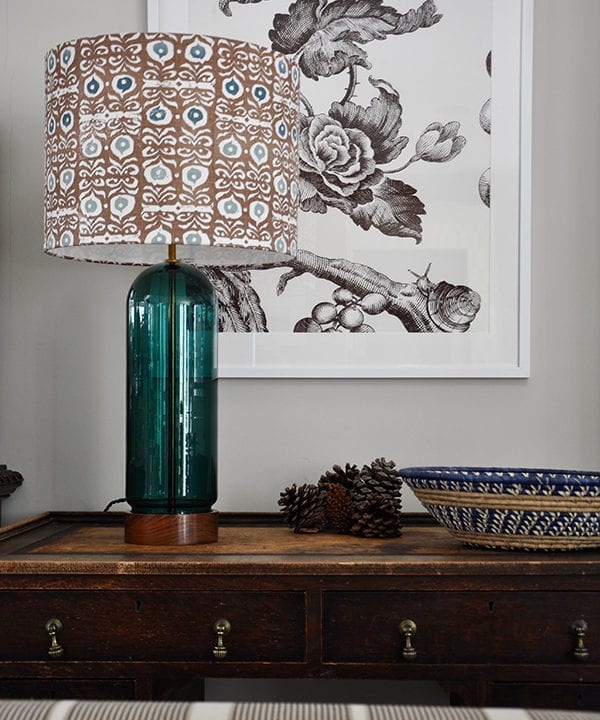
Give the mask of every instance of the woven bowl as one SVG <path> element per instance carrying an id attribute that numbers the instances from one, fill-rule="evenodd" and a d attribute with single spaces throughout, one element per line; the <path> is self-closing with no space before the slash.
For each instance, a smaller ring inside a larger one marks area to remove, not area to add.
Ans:
<path id="1" fill-rule="evenodd" d="M 468 545 L 491 548 L 541 550 L 572 550 L 600 547 L 600 474 L 564 470 L 462 467 L 414 467 L 399 470 L 399 475 L 413 491 L 433 517 L 455 537 Z"/>

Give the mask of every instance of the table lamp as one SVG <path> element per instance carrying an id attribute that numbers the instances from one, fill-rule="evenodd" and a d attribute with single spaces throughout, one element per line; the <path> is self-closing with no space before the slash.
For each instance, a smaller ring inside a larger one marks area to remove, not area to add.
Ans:
<path id="1" fill-rule="evenodd" d="M 131 33 L 84 38 L 61 44 L 46 55 L 46 83 L 45 252 L 58 257 L 105 263 L 149 265 L 134 281 L 127 298 L 127 404 L 126 497 L 132 512 L 125 515 L 125 541 L 138 544 L 175 545 L 214 542 L 218 536 L 217 513 L 211 509 L 216 499 L 217 397 L 216 393 L 218 313 L 213 288 L 196 265 L 245 267 L 282 265 L 295 255 L 298 193 L 297 132 L 299 77 L 297 66 L 282 54 L 242 41 L 191 34 Z"/>

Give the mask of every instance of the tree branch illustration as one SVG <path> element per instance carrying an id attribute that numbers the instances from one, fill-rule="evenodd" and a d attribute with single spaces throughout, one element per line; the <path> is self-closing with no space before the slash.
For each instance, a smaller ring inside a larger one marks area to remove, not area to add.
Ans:
<path id="1" fill-rule="evenodd" d="M 358 84 L 358 80 L 355 66 L 351 65 L 348 69 L 349 77 L 349 82 L 343 97 L 340 101 L 340 104 L 344 105 L 343 104 L 351 100 L 354 95 L 356 88 Z"/>
<path id="2" fill-rule="evenodd" d="M 434 283 L 428 278 L 429 268 L 413 282 L 405 283 L 395 281 L 373 268 L 341 258 L 336 259 L 319 256 L 309 251 L 299 250 L 296 258 L 286 265 L 292 269 L 280 277 L 276 291 L 280 296 L 290 281 L 306 273 L 328 280 L 340 287 L 346 288 L 359 297 L 372 293 L 378 293 L 386 298 L 385 312 L 398 318 L 409 332 L 463 332 L 469 329 L 471 323 L 480 308 L 481 300 L 478 293 L 465 286 L 457 286 L 446 282 Z"/>

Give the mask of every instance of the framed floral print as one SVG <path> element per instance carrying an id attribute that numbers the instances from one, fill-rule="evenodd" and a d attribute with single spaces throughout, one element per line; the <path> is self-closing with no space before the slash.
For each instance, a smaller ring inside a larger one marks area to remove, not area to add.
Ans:
<path id="1" fill-rule="evenodd" d="M 220 302 L 220 376 L 231 377 L 523 377 L 529 374 L 530 169 L 532 0 L 291 0 L 148 0 L 148 29 L 236 38 L 268 46 L 297 61 L 301 77 L 301 115 L 298 129 L 300 214 L 297 257 L 283 268 L 230 271 L 209 268 Z"/>

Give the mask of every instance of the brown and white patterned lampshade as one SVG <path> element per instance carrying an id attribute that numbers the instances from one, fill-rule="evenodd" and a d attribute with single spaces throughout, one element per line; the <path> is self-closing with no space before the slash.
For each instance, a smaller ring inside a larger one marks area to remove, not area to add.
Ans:
<path id="1" fill-rule="evenodd" d="M 45 251 L 60 257 L 127 264 L 151 264 L 165 260 L 167 243 L 181 246 L 178 254 L 192 263 L 214 265 L 267 265 L 281 263 L 295 255 L 298 196 L 297 165 L 297 130 L 299 75 L 296 65 L 286 56 L 247 42 L 198 35 L 148 34 L 133 33 L 92 37 L 65 43 L 49 52 L 46 59 L 46 97 Z"/>

